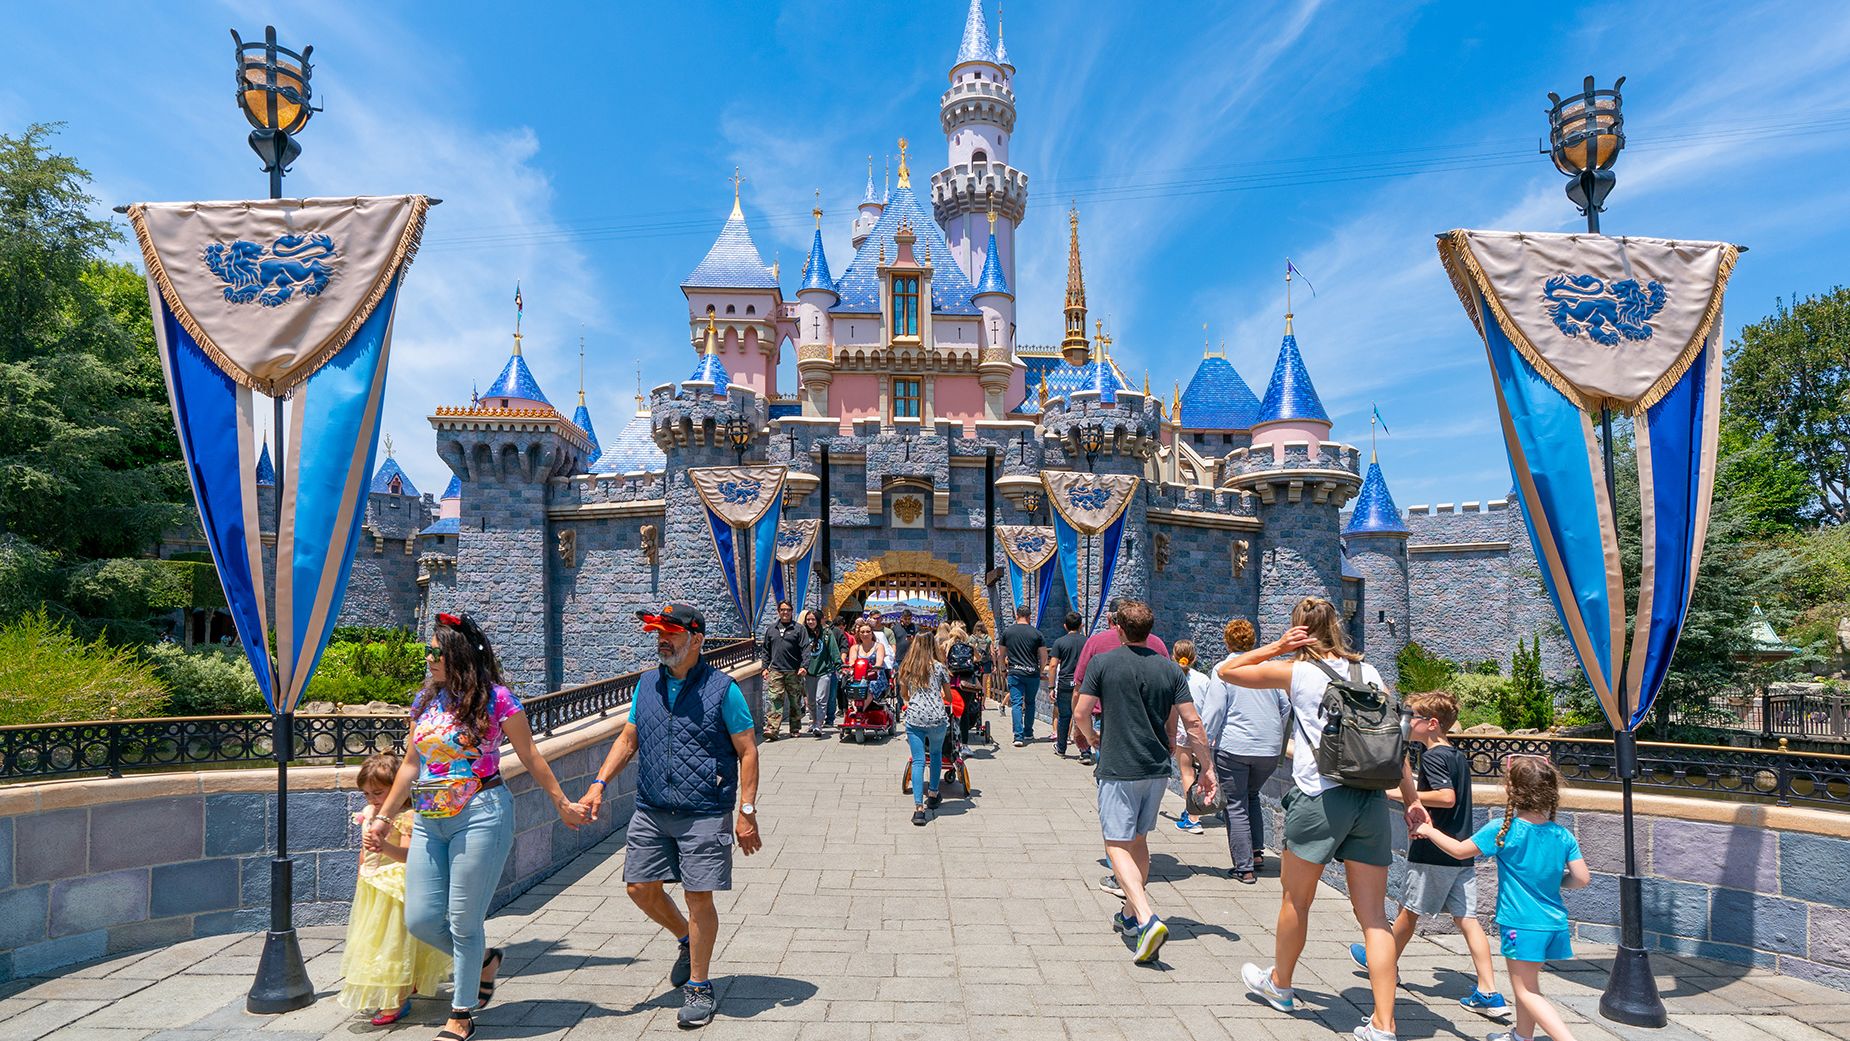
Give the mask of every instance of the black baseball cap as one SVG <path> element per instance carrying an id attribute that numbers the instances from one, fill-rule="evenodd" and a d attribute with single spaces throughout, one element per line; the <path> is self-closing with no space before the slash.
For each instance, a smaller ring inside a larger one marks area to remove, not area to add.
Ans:
<path id="1" fill-rule="evenodd" d="M 706 627 L 704 613 L 696 606 L 682 602 L 670 602 L 658 613 L 637 610 L 636 617 L 644 623 L 644 630 L 651 632 L 689 632 L 705 635 Z"/>

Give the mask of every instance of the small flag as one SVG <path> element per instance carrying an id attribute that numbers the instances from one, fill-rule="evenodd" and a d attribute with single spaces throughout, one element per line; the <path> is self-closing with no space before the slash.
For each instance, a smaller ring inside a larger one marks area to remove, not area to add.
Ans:
<path id="1" fill-rule="evenodd" d="M 517 313 L 522 313 L 524 309 L 522 296 L 520 290 L 518 280 L 517 282 L 517 288 L 514 300 L 517 309 Z"/>
<path id="2" fill-rule="evenodd" d="M 1382 430 L 1385 432 L 1391 433 L 1387 425 L 1379 413 L 1378 406 L 1371 406 L 1373 409 L 1372 421 L 1379 424 Z"/>
<path id="3" fill-rule="evenodd" d="M 1314 298 L 1317 295 L 1313 284 L 1310 283 L 1307 277 L 1303 276 L 1302 272 L 1295 268 L 1294 264 L 1287 257 L 1287 273 L 1288 277 L 1294 274 L 1305 282 L 1306 286 L 1311 289 Z"/>

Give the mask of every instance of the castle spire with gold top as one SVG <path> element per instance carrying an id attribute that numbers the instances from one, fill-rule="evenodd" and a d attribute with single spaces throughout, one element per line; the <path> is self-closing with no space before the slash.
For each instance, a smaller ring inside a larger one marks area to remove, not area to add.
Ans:
<path id="1" fill-rule="evenodd" d="M 1090 351 L 1086 330 L 1087 311 L 1078 232 L 1079 220 L 1078 212 L 1075 206 L 1069 212 L 1070 237 L 1069 242 L 1069 258 L 1065 299 L 1065 334 L 1061 344 L 1062 353 L 1068 363 L 1076 367 L 1086 364 Z"/>

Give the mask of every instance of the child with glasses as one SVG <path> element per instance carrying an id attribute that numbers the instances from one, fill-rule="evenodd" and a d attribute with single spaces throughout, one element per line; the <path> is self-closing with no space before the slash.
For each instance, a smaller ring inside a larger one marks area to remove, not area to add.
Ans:
<path id="1" fill-rule="evenodd" d="M 1490 820 L 1469 839 L 1462 842 L 1426 823 L 1417 834 L 1452 856 L 1495 856 L 1498 870 L 1497 924 L 1506 968 L 1516 1000 L 1514 1031 L 1490 1035 L 1490 1041 L 1534 1041 L 1538 1027 L 1553 1041 L 1573 1041 L 1573 1034 L 1540 992 L 1540 972 L 1545 962 L 1573 958 L 1568 917 L 1561 891 L 1586 887 L 1591 878 L 1575 836 L 1555 820 L 1559 799 L 1560 775 L 1551 762 L 1539 756 L 1521 755 L 1506 760 L 1505 775 L 1508 804 L 1505 817 Z"/>
<path id="2" fill-rule="evenodd" d="M 1454 857 L 1429 839 L 1414 837 L 1409 842 L 1406 885 L 1393 931 L 1398 951 L 1403 953 L 1423 915 L 1450 913 L 1468 948 L 1477 978 L 1473 992 L 1459 1001 L 1462 1008 L 1496 1020 L 1508 1020 L 1511 1008 L 1496 987 L 1488 939 L 1479 922 L 1475 878 L 1475 850 Z M 1470 834 L 1472 819 L 1471 777 L 1465 756 L 1448 741 L 1448 734 L 1457 721 L 1459 705 L 1452 693 L 1437 691 L 1408 695 L 1404 702 L 1412 712 L 1410 737 L 1422 747 L 1417 776 L 1421 802 L 1429 809 L 1435 830 L 1457 841 Z M 1354 961 L 1366 969 L 1365 945 L 1353 942 L 1349 948 Z"/>

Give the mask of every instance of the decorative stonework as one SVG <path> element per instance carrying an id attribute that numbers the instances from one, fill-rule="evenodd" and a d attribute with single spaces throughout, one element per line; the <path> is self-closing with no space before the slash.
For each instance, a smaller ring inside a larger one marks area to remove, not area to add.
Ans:
<path id="1" fill-rule="evenodd" d="M 923 515 L 923 503 L 917 496 L 906 495 L 895 499 L 892 504 L 892 511 L 902 524 L 908 526 L 915 526 Z"/>
<path id="2" fill-rule="evenodd" d="M 972 604 L 982 622 L 992 634 L 996 632 L 995 620 L 986 595 L 976 576 L 964 573 L 952 565 L 927 552 L 917 551 L 890 551 L 877 558 L 861 561 L 835 583 L 831 598 L 830 617 L 840 613 L 845 603 L 869 583 L 888 575 L 901 574 L 917 574 L 942 581 L 959 591 Z"/>

